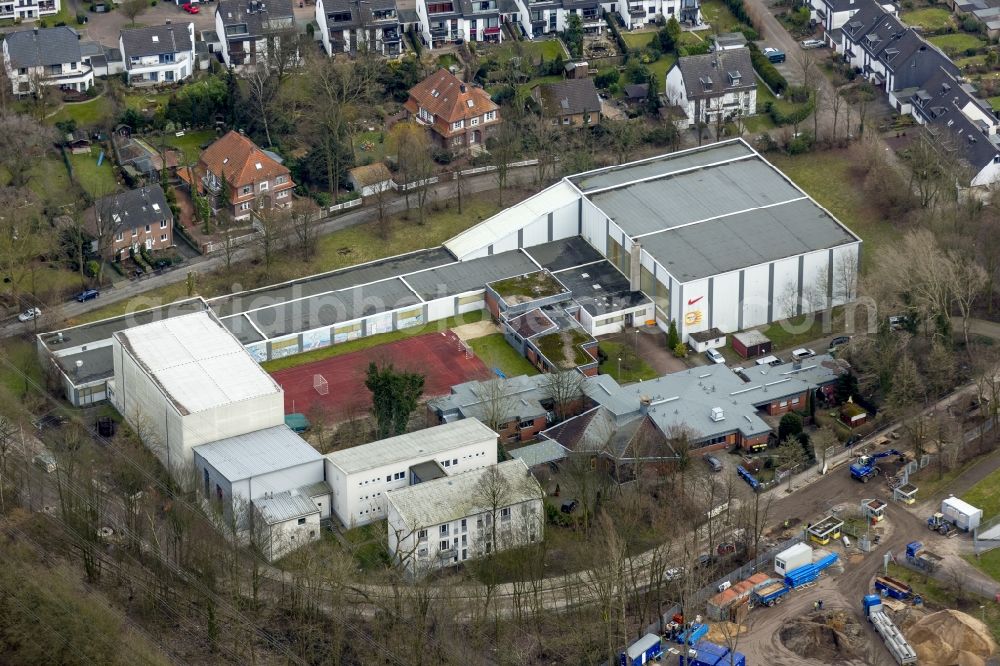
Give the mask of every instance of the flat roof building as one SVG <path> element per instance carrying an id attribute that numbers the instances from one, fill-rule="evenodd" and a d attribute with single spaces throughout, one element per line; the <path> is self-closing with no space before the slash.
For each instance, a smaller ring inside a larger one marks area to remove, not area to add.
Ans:
<path id="1" fill-rule="evenodd" d="M 389 552 L 397 564 L 416 576 L 491 553 L 539 541 L 544 537 L 543 491 L 523 460 L 512 460 L 386 493 L 388 542 Z"/>
<path id="2" fill-rule="evenodd" d="M 438 468 L 448 475 L 495 464 L 497 460 L 497 434 L 476 419 L 470 418 L 425 429 L 330 453 L 325 456 L 325 476 L 333 491 L 333 512 L 346 527 L 362 525 L 385 518 L 385 493 L 437 477 Z M 437 468 L 426 464 L 433 463 Z"/>

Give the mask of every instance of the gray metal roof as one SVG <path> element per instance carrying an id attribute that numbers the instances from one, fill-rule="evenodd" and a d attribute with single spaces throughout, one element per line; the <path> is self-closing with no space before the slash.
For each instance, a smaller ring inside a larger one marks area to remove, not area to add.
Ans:
<path id="1" fill-rule="evenodd" d="M 567 450 L 557 442 L 552 440 L 544 440 L 533 444 L 509 451 L 511 457 L 521 460 L 529 467 L 565 459 L 568 454 Z"/>
<path id="2" fill-rule="evenodd" d="M 207 462 L 230 482 L 242 480 L 316 461 L 322 461 L 322 456 L 307 442 L 285 425 L 281 425 L 263 429 L 201 445 L 194 448 L 195 453 Z"/>
<path id="3" fill-rule="evenodd" d="M 660 177 L 590 195 L 590 199 L 631 237 L 658 232 L 674 227 L 803 197 L 801 192 L 777 171 L 758 158 L 754 157 L 684 172 L 674 175 L 668 173 Z"/>
<path id="4" fill-rule="evenodd" d="M 585 240 L 580 236 L 573 236 L 566 239 L 553 241 L 524 249 L 538 264 L 552 272 L 603 260 L 603 256 Z"/>
<path id="5" fill-rule="evenodd" d="M 394 463 L 409 464 L 433 458 L 437 454 L 459 447 L 469 445 L 486 440 L 496 440 L 497 434 L 475 418 L 461 420 L 381 440 L 367 444 L 329 453 L 325 457 L 347 475 Z"/>
<path id="6" fill-rule="evenodd" d="M 295 491 L 286 491 L 269 496 L 253 500 L 253 504 L 268 525 L 272 525 L 317 513 L 319 513 L 319 508 L 310 498 L 302 495 Z"/>
<path id="7" fill-rule="evenodd" d="M 226 37 L 239 40 L 246 39 L 246 35 L 261 36 L 266 32 L 294 27 L 292 0 L 220 0 L 217 6 L 216 13 L 221 16 Z"/>
<path id="8" fill-rule="evenodd" d="M 736 92 L 755 89 L 756 85 L 749 49 L 744 48 L 728 49 L 700 55 L 685 56 L 678 59 L 676 66 L 680 69 L 688 99 L 713 98 Z"/>
<path id="9" fill-rule="evenodd" d="M 50 28 L 35 28 L 6 34 L 6 41 L 11 63 L 14 68 L 45 66 L 82 61 L 82 57 L 78 32 L 67 26 Z"/>
<path id="10" fill-rule="evenodd" d="M 437 247 L 366 263 L 254 290 L 209 300 L 209 305 L 222 317 L 263 306 L 316 295 L 391 278 L 429 268 L 455 262 L 455 258 L 445 248 Z"/>
<path id="11" fill-rule="evenodd" d="M 572 292 L 573 299 L 592 315 L 599 315 L 618 311 L 651 302 L 641 291 L 631 291 L 629 279 L 625 276 L 610 262 L 603 260 L 597 262 L 562 270 L 554 275 Z"/>
<path id="12" fill-rule="evenodd" d="M 648 236 L 641 239 L 644 248 L 677 280 L 685 282 L 805 253 L 856 242 L 858 239 L 809 199 L 767 208 L 760 208 Z"/>
<path id="13" fill-rule="evenodd" d="M 639 179 L 662 175 L 708 164 L 750 156 L 756 154 L 749 146 L 741 141 L 735 140 L 710 145 L 705 147 L 672 153 L 620 166 L 610 167 L 572 176 L 568 179 L 585 193 L 600 189 L 622 185 Z"/>
<path id="14" fill-rule="evenodd" d="M 113 357 L 113 347 L 109 345 L 99 347 L 55 358 L 56 362 L 73 384 L 77 386 L 110 378 L 114 376 Z M 82 364 L 78 369 L 75 365 L 79 360 Z"/>
<path id="15" fill-rule="evenodd" d="M 246 313 L 248 317 L 267 338 L 273 338 L 348 321 L 421 303 L 400 278 L 395 278 L 344 290 L 280 304 Z"/>
<path id="16" fill-rule="evenodd" d="M 412 529 L 433 526 L 493 510 L 482 498 L 477 498 L 477 486 L 490 468 L 486 467 L 396 490 L 386 492 L 386 501 L 395 508 L 403 522 Z M 507 482 L 510 489 L 502 506 L 512 506 L 531 500 L 540 500 L 543 496 L 542 489 L 522 460 L 511 460 L 497 464 L 496 468 Z"/>
<path id="17" fill-rule="evenodd" d="M 39 334 L 39 338 L 47 349 L 54 353 L 73 348 L 103 341 L 109 341 L 115 332 L 157 321 L 208 309 L 202 299 L 196 298 L 176 302 L 163 306 L 140 311 L 56 331 Z"/>
<path id="18" fill-rule="evenodd" d="M 185 52 L 192 51 L 193 45 L 188 27 L 191 23 L 178 23 L 180 24 L 161 25 L 132 29 L 122 29 L 120 34 L 126 58 Z"/>
<path id="19" fill-rule="evenodd" d="M 222 320 L 223 325 L 227 327 L 237 338 L 242 344 L 247 345 L 264 340 L 264 338 L 253 326 L 247 316 L 243 314 L 239 314 Z"/>
<path id="20" fill-rule="evenodd" d="M 452 264 L 431 270 L 402 276 L 424 299 L 429 300 L 470 291 L 483 289 L 486 283 L 505 278 L 537 271 L 538 267 L 520 249 Z"/>

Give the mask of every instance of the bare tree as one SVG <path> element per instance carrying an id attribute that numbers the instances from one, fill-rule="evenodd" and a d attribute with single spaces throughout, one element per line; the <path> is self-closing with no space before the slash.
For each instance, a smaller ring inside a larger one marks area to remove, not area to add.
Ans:
<path id="1" fill-rule="evenodd" d="M 790 435 L 781 443 L 775 453 L 781 467 L 787 473 L 788 483 L 788 492 L 791 492 L 792 484 L 792 479 L 797 469 L 805 462 L 805 453 L 801 443 L 796 436 Z"/>
<path id="2" fill-rule="evenodd" d="M 8 462 L 16 447 L 19 438 L 20 430 L 13 421 L 4 416 L 0 416 L 0 513 L 5 515 L 7 511 L 5 489 L 8 484 Z"/>
<path id="3" fill-rule="evenodd" d="M 407 208 L 409 210 L 411 192 L 415 198 L 419 223 L 423 224 L 425 217 L 425 206 L 429 190 L 429 180 L 434 174 L 434 164 L 431 154 L 431 145 L 426 130 L 414 122 L 401 122 L 392 127 L 389 139 L 391 147 L 395 150 L 403 187 Z"/>
<path id="4" fill-rule="evenodd" d="M 254 225 L 256 232 L 253 242 L 256 248 L 258 258 L 262 264 L 265 278 L 269 277 L 271 269 L 279 251 L 285 244 L 291 225 L 291 209 L 275 207 L 265 200 L 261 200 L 256 207 L 254 214 Z"/>
<path id="5" fill-rule="evenodd" d="M 473 392 L 476 397 L 481 403 L 482 419 L 489 428 L 495 431 L 501 431 L 501 426 L 515 416 L 517 402 L 517 398 L 508 380 L 504 378 L 496 378 L 478 382 Z"/>
<path id="6" fill-rule="evenodd" d="M 20 187 L 26 184 L 30 178 L 32 169 L 56 139 L 54 130 L 25 115 L 17 114 L 0 115 L 0 163 L 6 167 L 9 173 L 11 186 Z"/>
<path id="7" fill-rule="evenodd" d="M 247 93 L 247 98 L 253 110 L 253 116 L 261 122 L 264 134 L 268 147 L 273 146 L 270 129 L 273 116 L 280 110 L 276 108 L 276 103 L 280 90 L 280 81 L 275 71 L 268 64 L 268 59 L 260 59 L 255 63 L 243 69 L 241 76 L 246 85 Z"/>
<path id="8" fill-rule="evenodd" d="M 136 20 L 141 14 L 145 13 L 149 6 L 148 0 L 123 0 L 119 6 L 119 10 L 124 16 L 130 20 L 132 26 L 135 26 Z"/>
<path id="9" fill-rule="evenodd" d="M 974 305 L 984 291 L 988 278 L 985 270 L 976 261 L 959 256 L 957 252 L 951 251 L 949 255 L 948 275 L 952 300 L 957 307 L 961 316 L 963 338 L 967 351 L 969 348 L 969 334 Z"/>
<path id="10" fill-rule="evenodd" d="M 307 260 L 313 257 L 316 251 L 316 245 L 319 234 L 319 228 L 322 220 L 322 216 L 318 207 L 311 199 L 298 198 L 293 201 L 291 211 L 291 221 L 297 246 L 302 259 Z"/>
<path id="11" fill-rule="evenodd" d="M 498 193 L 498 205 L 503 207 L 503 194 L 507 187 L 510 169 L 510 165 L 519 153 L 521 140 L 520 133 L 513 122 L 507 121 L 500 124 L 495 133 L 493 145 L 491 152 L 491 163 L 494 168 L 494 175 Z"/>
<path id="12" fill-rule="evenodd" d="M 495 553 L 501 546 L 498 535 L 501 510 L 511 505 L 514 490 L 507 479 L 496 465 L 489 466 L 479 480 L 472 492 L 472 499 L 475 506 L 485 508 L 484 517 L 489 534 L 484 545 L 484 553 L 488 556 Z"/>
<path id="13" fill-rule="evenodd" d="M 553 411 L 555 412 L 556 422 L 560 422 L 570 417 L 578 408 L 583 398 L 583 386 L 585 379 L 583 375 L 575 370 L 570 371 L 554 372 L 546 374 L 543 384 L 543 392 L 553 403 Z"/>

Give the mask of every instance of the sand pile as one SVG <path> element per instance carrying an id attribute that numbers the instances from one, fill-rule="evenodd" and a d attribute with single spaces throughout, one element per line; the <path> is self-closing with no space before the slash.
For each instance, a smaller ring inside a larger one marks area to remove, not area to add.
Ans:
<path id="1" fill-rule="evenodd" d="M 997 652 L 998 647 L 986 625 L 978 619 L 962 612 L 948 609 L 926 615 L 913 624 L 905 634 L 917 654 L 920 666 L 984 666 L 988 658 Z"/>
<path id="2" fill-rule="evenodd" d="M 718 622 L 710 624 L 710 629 L 706 636 L 706 640 L 719 645 L 727 645 L 736 637 L 741 634 L 746 633 L 747 629 L 746 625 L 741 625 L 730 622 Z"/>
<path id="3" fill-rule="evenodd" d="M 815 613 L 804 617 L 792 619 L 786 622 L 779 632 L 779 637 L 786 648 L 797 654 L 806 654 L 813 658 L 831 663 L 839 663 L 860 657 L 863 640 L 860 625 L 854 616 L 839 610 Z"/>

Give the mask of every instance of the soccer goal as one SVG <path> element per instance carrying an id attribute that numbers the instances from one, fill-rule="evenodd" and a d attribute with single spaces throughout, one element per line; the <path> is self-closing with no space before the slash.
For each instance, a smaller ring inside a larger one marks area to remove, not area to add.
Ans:
<path id="1" fill-rule="evenodd" d="M 318 394 L 323 396 L 328 395 L 329 390 L 328 383 L 324 376 L 320 374 L 314 374 L 314 388 Z"/>

